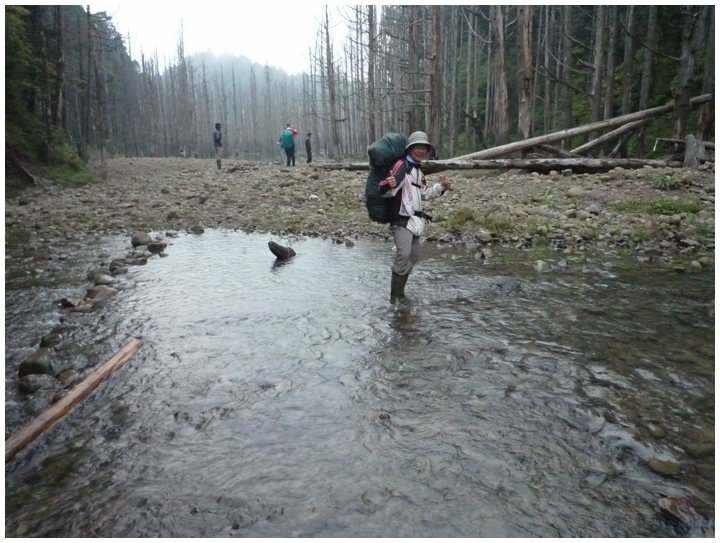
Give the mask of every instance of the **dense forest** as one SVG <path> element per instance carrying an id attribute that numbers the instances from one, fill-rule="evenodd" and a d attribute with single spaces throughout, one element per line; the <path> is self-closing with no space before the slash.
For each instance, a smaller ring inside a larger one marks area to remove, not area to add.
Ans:
<path id="1" fill-rule="evenodd" d="M 184 54 L 183 29 L 179 27 L 175 59 L 160 61 L 156 53 L 131 58 L 125 39 L 117 31 L 110 16 L 79 6 L 6 6 L 6 164 L 35 163 L 79 170 L 92 154 L 104 161 L 107 156 L 176 156 L 181 148 L 197 158 L 211 156 L 213 123 L 222 122 L 227 154 L 241 159 L 262 160 L 276 158 L 278 133 L 287 121 L 314 135 L 317 154 L 333 159 L 364 156 L 366 145 L 387 131 L 425 130 L 436 145 L 436 157 L 446 158 L 671 103 L 672 115 L 639 121 L 617 139 L 587 151 L 587 156 L 651 156 L 655 138 L 683 138 L 690 133 L 705 141 L 714 140 L 714 100 L 693 104 L 691 97 L 714 93 L 714 6 L 355 6 L 322 13 L 316 43 L 310 46 L 307 72 L 293 76 L 243 57 Z M 563 140 L 557 147 L 569 151 L 601 134 L 594 134 Z M 331 18 L 347 27 L 342 43 L 334 42 Z M 654 154 L 668 153 L 667 146 Z"/>

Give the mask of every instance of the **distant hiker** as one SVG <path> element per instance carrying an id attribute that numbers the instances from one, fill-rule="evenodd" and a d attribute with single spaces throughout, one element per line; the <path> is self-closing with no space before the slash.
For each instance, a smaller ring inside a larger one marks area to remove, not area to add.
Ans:
<path id="1" fill-rule="evenodd" d="M 404 290 L 408 277 L 419 257 L 420 238 L 426 223 L 433 219 L 422 211 L 421 201 L 439 197 L 448 190 L 452 190 L 452 181 L 444 176 L 440 183 L 428 188 L 424 183 L 424 176 L 421 170 L 421 163 L 429 154 L 431 147 L 426 134 L 418 131 L 411 134 L 408 138 L 403 159 L 379 185 L 379 191 L 385 198 L 392 198 L 389 208 L 389 222 L 397 252 L 392 268 L 391 289 L 391 304 L 396 305 L 405 297 Z"/>
<path id="2" fill-rule="evenodd" d="M 216 122 L 215 126 L 215 130 L 213 134 L 213 140 L 215 151 L 217 167 L 219 169 L 221 169 L 221 162 L 223 150 L 222 139 L 221 124 Z"/>
<path id="3" fill-rule="evenodd" d="M 307 159 L 307 164 L 311 163 L 312 159 L 312 151 L 311 140 L 312 134 L 308 133 L 306 138 L 305 140 L 305 144 Z"/>
<path id="4" fill-rule="evenodd" d="M 296 129 L 292 127 L 290 123 L 286 123 L 286 127 L 282 132 L 277 143 L 284 149 L 287 159 L 287 166 L 290 166 L 291 162 L 294 167 L 295 165 L 295 144 L 294 137 L 299 133 Z"/>

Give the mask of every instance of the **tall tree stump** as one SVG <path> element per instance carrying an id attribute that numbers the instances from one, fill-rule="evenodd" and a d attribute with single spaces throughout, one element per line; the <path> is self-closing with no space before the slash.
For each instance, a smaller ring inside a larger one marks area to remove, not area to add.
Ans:
<path id="1" fill-rule="evenodd" d="M 707 156 L 705 152 L 705 148 L 703 144 L 697 140 L 695 136 L 691 134 L 685 138 L 685 155 L 683 165 L 685 167 L 696 167 L 703 163 L 707 160 Z"/>

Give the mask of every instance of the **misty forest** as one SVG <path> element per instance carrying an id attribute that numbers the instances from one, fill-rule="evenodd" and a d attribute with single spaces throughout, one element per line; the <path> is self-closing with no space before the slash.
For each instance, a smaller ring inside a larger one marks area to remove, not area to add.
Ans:
<path id="1" fill-rule="evenodd" d="M 60 177 L 82 171 L 91 156 L 104 160 L 113 156 L 176 156 L 181 148 L 194 157 L 210 157 L 213 151 L 211 134 L 214 123 L 222 122 L 227 156 L 245 160 L 277 159 L 276 137 L 287 121 L 313 135 L 318 155 L 331 160 L 364 159 L 367 145 L 387 132 L 426 131 L 435 145 L 434 159 L 499 156 L 480 151 L 561 131 L 571 132 L 528 146 L 511 147 L 503 154 L 566 157 L 667 157 L 688 134 L 707 142 L 714 140 L 714 6 L 628 6 L 354 6 L 319 15 L 317 40 L 307 51 L 309 62 L 305 73 L 291 76 L 272 66 L 260 65 L 243 56 L 185 55 L 182 26 L 178 32 L 175 58 L 167 59 L 147 50 L 135 59 L 107 13 L 77 6 L 6 6 L 6 163 L 27 173 L 22 163 Z M 341 44 L 333 36 L 338 25 L 345 25 Z"/>

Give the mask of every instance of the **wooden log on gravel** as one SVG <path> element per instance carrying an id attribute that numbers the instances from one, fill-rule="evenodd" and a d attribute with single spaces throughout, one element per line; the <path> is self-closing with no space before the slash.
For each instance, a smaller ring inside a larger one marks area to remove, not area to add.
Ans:
<path id="1" fill-rule="evenodd" d="M 654 117 L 672 112 L 674 108 L 674 102 L 665 105 L 577 127 L 516 142 L 511 143 L 469 154 L 456 157 L 450 160 L 490 159 L 506 155 L 518 151 L 557 141 L 598 131 L 610 129 L 633 122 Z M 712 93 L 691 98 L 690 103 L 692 107 L 711 101 L 713 97 Z"/>
<path id="2" fill-rule="evenodd" d="M 600 159 L 578 158 L 566 159 L 545 158 L 541 159 L 506 159 L 484 160 L 457 160 L 453 159 L 424 162 L 422 168 L 424 173 L 431 174 L 449 170 L 506 170 L 517 169 L 547 174 L 553 170 L 560 171 L 564 169 L 570 169 L 576 173 L 601 173 L 609 171 L 617 167 L 628 169 L 638 169 L 648 166 L 655 168 L 668 167 L 667 162 L 662 160 L 624 159 Z M 347 164 L 318 164 L 315 168 L 327 170 L 364 171 L 368 169 L 368 163 L 349 163 Z"/>
<path id="3" fill-rule="evenodd" d="M 275 255 L 277 259 L 282 260 L 286 260 L 296 255 L 295 251 L 292 248 L 279 245 L 275 242 L 271 241 L 267 243 L 271 252 Z"/>
<path id="4" fill-rule="evenodd" d="M 68 414 L 73 407 L 97 388 L 99 384 L 113 373 L 127 361 L 142 345 L 142 341 L 134 338 L 119 350 L 112 358 L 91 374 L 64 397 L 6 440 L 6 448 L 5 457 L 6 465 L 19 452 L 54 425 L 63 417 Z"/>

